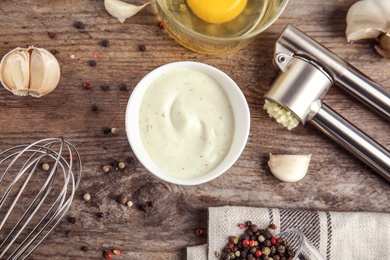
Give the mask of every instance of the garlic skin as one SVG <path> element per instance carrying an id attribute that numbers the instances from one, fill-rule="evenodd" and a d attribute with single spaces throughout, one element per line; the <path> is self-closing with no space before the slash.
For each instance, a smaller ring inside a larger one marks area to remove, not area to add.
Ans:
<path id="1" fill-rule="evenodd" d="M 389 53 L 390 46 L 387 44 L 388 49 L 383 48 L 383 44 L 382 43 L 389 42 L 390 34 L 390 0 L 362 0 L 353 4 L 348 11 L 346 19 L 347 26 L 346 31 L 347 42 L 362 40 L 363 39 L 375 39 L 381 42 L 380 43 L 376 48 L 388 53 Z"/>
<path id="2" fill-rule="evenodd" d="M 41 97 L 53 91 L 58 85 L 60 78 L 60 67 L 58 61 L 47 49 L 32 47 L 22 48 L 19 47 L 7 53 L 3 58 L 0 64 L 0 80 L 5 88 L 16 95 L 23 96 L 29 95 L 35 97 Z"/>
<path id="3" fill-rule="evenodd" d="M 311 154 L 307 155 L 285 155 L 275 154 L 269 153 L 269 159 L 268 164 L 273 175 L 280 180 L 287 182 L 296 182 L 304 178 L 308 170 L 309 165 L 311 158 Z"/>
<path id="4" fill-rule="evenodd" d="M 116 18 L 122 23 L 128 18 L 133 16 L 137 13 L 147 5 L 150 3 L 148 2 L 144 4 L 145 5 L 139 6 L 134 5 L 118 0 L 104 0 L 104 3 L 106 11 L 111 15 Z"/>

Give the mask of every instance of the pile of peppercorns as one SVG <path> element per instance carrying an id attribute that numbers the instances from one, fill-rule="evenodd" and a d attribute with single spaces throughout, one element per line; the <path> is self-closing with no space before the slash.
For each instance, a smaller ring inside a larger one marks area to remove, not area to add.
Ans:
<path id="1" fill-rule="evenodd" d="M 223 249 L 220 258 L 222 260 L 233 260 L 231 259 L 239 260 L 243 259 L 254 260 L 290 260 L 294 258 L 295 253 L 289 245 L 286 240 L 272 236 L 277 226 L 275 224 L 271 224 L 267 229 L 261 229 L 256 225 L 249 221 L 243 224 L 238 225 L 246 231 L 240 237 L 230 236 L 229 241 Z"/>

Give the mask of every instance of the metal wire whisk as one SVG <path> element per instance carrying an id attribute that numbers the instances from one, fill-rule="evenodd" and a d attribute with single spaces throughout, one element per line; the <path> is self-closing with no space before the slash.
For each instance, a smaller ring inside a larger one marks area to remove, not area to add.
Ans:
<path id="1" fill-rule="evenodd" d="M 26 259 L 43 241 L 57 225 L 68 210 L 80 181 L 82 167 L 79 153 L 73 145 L 62 138 L 47 138 L 28 145 L 16 146 L 0 152 L 0 259 Z M 49 169 L 42 168 L 42 164 L 49 165 Z"/>

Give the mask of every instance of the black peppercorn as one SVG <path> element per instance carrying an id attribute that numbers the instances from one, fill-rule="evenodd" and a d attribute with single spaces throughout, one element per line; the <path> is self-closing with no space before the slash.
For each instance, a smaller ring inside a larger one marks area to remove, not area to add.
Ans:
<path id="1" fill-rule="evenodd" d="M 103 218 L 104 217 L 104 213 L 103 212 L 100 212 L 96 213 L 96 216 L 100 218 Z"/>
<path id="2" fill-rule="evenodd" d="M 139 51 L 143 52 L 146 51 L 146 46 L 142 44 L 143 45 L 139 45 L 138 47 Z"/>
<path id="3" fill-rule="evenodd" d="M 127 85 L 124 83 L 122 83 L 118 86 L 120 91 L 127 91 Z"/>
<path id="4" fill-rule="evenodd" d="M 106 47 L 108 47 L 110 43 L 108 40 L 103 40 L 100 42 L 101 46 Z"/>
<path id="5" fill-rule="evenodd" d="M 99 110 L 97 105 L 96 104 L 92 104 L 90 108 L 92 110 L 90 111 L 97 112 Z"/>
<path id="6" fill-rule="evenodd" d="M 85 27 L 84 23 L 80 21 L 76 21 L 75 23 L 74 21 L 74 27 L 78 29 L 84 29 Z"/>
<path id="7" fill-rule="evenodd" d="M 68 222 L 72 224 L 75 224 L 76 222 L 76 218 L 74 217 L 68 217 Z"/>
<path id="8" fill-rule="evenodd" d="M 81 250 L 86 252 L 87 251 L 90 249 L 85 245 L 81 247 Z"/>
<path id="9" fill-rule="evenodd" d="M 111 132 L 111 128 L 105 127 L 104 126 L 101 130 L 101 133 L 104 134 L 109 134 Z"/>
<path id="10" fill-rule="evenodd" d="M 97 63 L 95 60 L 89 60 L 88 62 L 91 67 L 96 67 Z"/>
<path id="11" fill-rule="evenodd" d="M 109 90 L 110 86 L 108 85 L 101 85 L 100 88 L 104 91 L 105 91 Z"/>
<path id="12" fill-rule="evenodd" d="M 251 231 L 255 233 L 258 232 L 259 229 L 257 225 L 251 225 L 250 227 Z"/>

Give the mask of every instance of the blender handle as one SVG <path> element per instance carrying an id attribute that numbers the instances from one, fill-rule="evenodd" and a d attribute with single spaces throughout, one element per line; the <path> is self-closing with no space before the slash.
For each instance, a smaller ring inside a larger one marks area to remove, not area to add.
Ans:
<path id="1" fill-rule="evenodd" d="M 390 152 L 385 148 L 364 133 L 340 115 L 325 104 L 323 104 L 316 114 L 309 122 L 342 146 L 347 150 L 356 156 L 388 181 L 390 182 Z"/>

